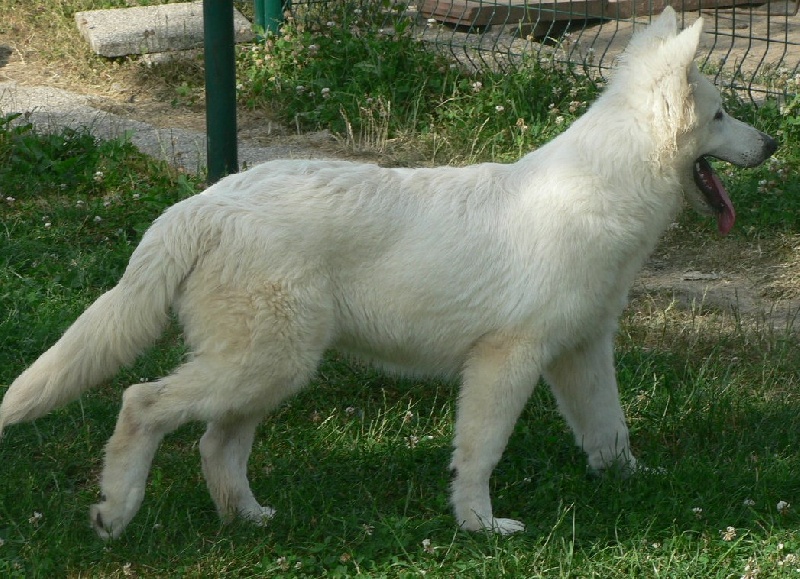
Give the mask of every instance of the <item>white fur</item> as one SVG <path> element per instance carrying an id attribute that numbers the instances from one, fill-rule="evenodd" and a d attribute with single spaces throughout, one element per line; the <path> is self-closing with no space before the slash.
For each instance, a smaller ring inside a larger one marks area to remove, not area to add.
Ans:
<path id="1" fill-rule="evenodd" d="M 264 521 L 274 513 L 253 498 L 245 471 L 256 425 L 270 411 L 307 384 L 325 350 L 333 347 L 404 374 L 461 377 L 454 445 L 452 501 L 457 521 L 463 528 L 511 533 L 524 528 L 521 522 L 494 516 L 489 494 L 489 477 L 539 376 L 545 376 L 592 469 L 635 466 L 615 379 L 612 339 L 633 278 L 688 194 L 701 210 L 704 204 L 692 181 L 692 163 L 701 154 L 715 154 L 742 164 L 758 163 L 771 153 L 765 135 L 731 118 L 713 118 L 720 107 L 720 96 L 692 65 L 702 22 L 678 34 L 675 13 L 668 8 L 657 22 L 632 40 L 608 89 L 582 118 L 554 141 L 511 165 L 483 164 L 462 168 L 392 169 L 357 163 L 322 161 L 277 161 L 228 177 L 201 194 L 175 205 L 156 221 L 137 248 L 119 285 L 97 300 L 53 346 L 10 386 L 0 407 L 0 427 L 34 418 L 72 399 L 131 360 L 161 332 L 171 306 L 178 315 L 193 356 L 174 373 L 156 382 L 132 385 L 126 390 L 116 429 L 107 446 L 101 502 L 91 508 L 91 520 L 101 537 L 118 537 L 141 505 L 151 460 L 163 435 L 189 420 L 209 423 L 200 445 L 204 475 L 220 515 Z"/>

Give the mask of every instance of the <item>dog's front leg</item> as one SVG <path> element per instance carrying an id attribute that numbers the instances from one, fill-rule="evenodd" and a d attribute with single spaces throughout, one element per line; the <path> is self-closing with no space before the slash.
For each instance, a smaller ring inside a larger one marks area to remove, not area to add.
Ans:
<path id="1" fill-rule="evenodd" d="M 482 338 L 472 350 L 464 369 L 455 427 L 454 452 L 451 464 L 454 475 L 451 499 L 457 521 L 466 530 L 491 530 L 504 535 L 524 530 L 524 526 L 520 521 L 493 517 L 489 486 L 491 473 L 501 457 L 514 426 L 539 376 L 536 348 L 530 342 L 517 336 L 495 335 Z"/>
<path id="2" fill-rule="evenodd" d="M 263 524 L 276 513 L 271 507 L 259 505 L 253 494 L 247 477 L 247 465 L 257 426 L 260 421 L 259 417 L 238 416 L 222 421 L 210 422 L 199 446 L 202 458 L 202 469 L 211 495 L 221 519 L 228 523 L 237 515 L 259 524 Z"/>
<path id="3" fill-rule="evenodd" d="M 589 467 L 596 472 L 613 467 L 621 468 L 624 474 L 636 469 L 636 461 L 630 450 L 628 430 L 623 410 L 620 404 L 614 365 L 613 349 L 614 337 L 613 332 L 608 332 L 560 355 L 547 369 L 544 374 L 558 403 L 559 409 L 573 430 L 577 444 L 582 447 L 588 456 Z"/>

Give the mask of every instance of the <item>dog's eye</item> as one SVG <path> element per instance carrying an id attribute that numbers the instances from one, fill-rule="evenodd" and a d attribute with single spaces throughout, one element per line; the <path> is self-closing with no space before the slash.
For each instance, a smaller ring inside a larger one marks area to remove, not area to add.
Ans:
<path id="1" fill-rule="evenodd" d="M 721 110 L 720 110 L 713 116 L 714 120 L 722 120 L 724 115 L 723 111 Z"/>

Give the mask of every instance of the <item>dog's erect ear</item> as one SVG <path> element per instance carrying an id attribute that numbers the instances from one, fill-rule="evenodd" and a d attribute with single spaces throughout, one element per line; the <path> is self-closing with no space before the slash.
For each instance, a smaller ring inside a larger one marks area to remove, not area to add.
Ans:
<path id="1" fill-rule="evenodd" d="M 677 15 L 674 9 L 670 6 L 666 6 L 662 12 L 648 27 L 642 34 L 648 36 L 652 39 L 665 40 L 674 37 L 678 34 L 678 30 Z"/>
<path id="2" fill-rule="evenodd" d="M 698 48 L 703 22 L 701 18 L 682 32 L 678 32 L 678 22 L 676 12 L 668 7 L 651 26 L 636 33 L 619 60 L 619 66 L 608 91 L 613 95 L 619 92 L 623 99 L 638 98 L 630 104 L 640 108 L 649 115 L 653 138 L 659 143 L 658 149 L 676 151 L 678 136 L 688 130 L 696 122 L 690 77 L 695 66 L 693 61 Z M 641 86 L 643 90 L 630 90 Z"/>
<path id="3" fill-rule="evenodd" d="M 677 36 L 678 32 L 677 16 L 674 10 L 671 6 L 667 6 L 658 18 L 645 28 L 640 30 L 638 28 L 624 51 L 628 56 L 652 50 L 654 48 L 663 44 L 664 42 Z"/>
<path id="4" fill-rule="evenodd" d="M 702 28 L 702 18 L 698 19 L 692 26 L 679 33 L 677 15 L 672 7 L 667 6 L 659 17 L 645 28 L 636 32 L 624 51 L 625 55 L 622 59 L 638 58 L 644 55 L 651 55 L 655 52 L 662 52 L 670 57 L 672 62 L 687 66 L 694 57 L 699 43 L 699 39 Z M 677 50 L 678 54 L 673 53 Z"/>
<path id="5" fill-rule="evenodd" d="M 661 136 L 668 138 L 665 142 L 670 149 L 677 147 L 677 136 L 688 130 L 696 122 L 690 76 L 695 67 L 694 62 L 703 25 L 702 19 L 698 19 L 695 23 L 672 38 L 665 41 L 657 50 L 651 65 L 653 70 L 660 70 L 666 73 L 654 81 L 658 83 L 657 94 L 661 97 L 655 101 L 653 126 Z"/>
<path id="6" fill-rule="evenodd" d="M 703 18 L 698 18 L 693 25 L 687 28 L 673 38 L 666 41 L 661 50 L 667 55 L 676 63 L 688 69 L 693 62 L 698 49 L 701 34 L 703 27 Z"/>

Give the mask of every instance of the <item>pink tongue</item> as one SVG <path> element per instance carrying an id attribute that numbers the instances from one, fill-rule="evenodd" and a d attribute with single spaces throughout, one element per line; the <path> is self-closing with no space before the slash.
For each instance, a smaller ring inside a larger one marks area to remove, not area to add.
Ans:
<path id="1" fill-rule="evenodd" d="M 733 226 L 735 221 L 735 210 L 727 192 L 723 184 L 711 166 L 705 159 L 700 159 L 698 167 L 698 175 L 708 198 L 711 204 L 717 211 L 718 229 L 721 234 L 725 235 L 729 233 Z"/>
<path id="2" fill-rule="evenodd" d="M 719 200 L 724 207 L 718 215 L 718 231 L 723 235 L 727 235 L 733 227 L 735 222 L 735 210 L 727 192 L 724 187 L 721 181 L 715 172 L 711 171 L 710 179 L 713 184 L 714 191 L 718 194 Z"/>

